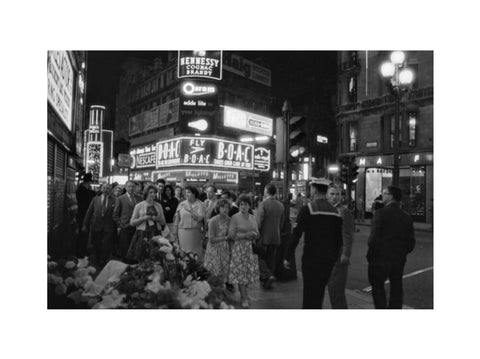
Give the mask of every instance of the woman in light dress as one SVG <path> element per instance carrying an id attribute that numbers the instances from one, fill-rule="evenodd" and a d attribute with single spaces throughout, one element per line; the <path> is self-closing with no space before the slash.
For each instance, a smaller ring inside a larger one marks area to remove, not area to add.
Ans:
<path id="1" fill-rule="evenodd" d="M 231 217 L 228 233 L 228 237 L 233 241 L 231 252 L 231 258 L 229 268 L 228 282 L 232 284 L 238 284 L 241 298 L 241 304 L 242 308 L 249 308 L 250 304 L 248 298 L 247 287 L 258 281 L 259 276 L 258 259 L 253 253 L 252 246 L 252 242 L 259 238 L 259 233 L 255 217 L 248 212 L 252 204 L 250 197 L 246 195 L 239 196 L 238 204 L 240 211 Z"/>
<path id="2" fill-rule="evenodd" d="M 203 203 L 198 199 L 199 193 L 195 187 L 190 186 L 185 189 L 186 199 L 179 204 L 176 211 L 174 222 L 177 228 L 177 235 L 180 247 L 187 252 L 192 252 L 197 254 L 199 260 L 203 261 L 202 230 L 205 211 Z"/>

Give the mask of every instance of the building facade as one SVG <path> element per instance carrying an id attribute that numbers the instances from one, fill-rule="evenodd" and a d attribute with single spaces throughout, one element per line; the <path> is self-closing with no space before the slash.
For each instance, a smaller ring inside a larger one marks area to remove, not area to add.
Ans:
<path id="1" fill-rule="evenodd" d="M 394 98 L 389 92 L 380 73 L 380 65 L 389 59 L 390 51 L 343 51 L 338 53 L 337 114 L 338 153 L 340 159 L 351 158 L 360 167 L 358 177 L 352 188 L 351 196 L 357 205 L 363 204 L 367 216 L 371 215 L 371 207 L 374 200 L 381 192 L 382 188 L 392 183 L 394 127 Z M 433 51 L 405 51 L 406 66 L 414 71 L 414 80 L 409 91 L 403 97 L 400 104 L 399 148 L 400 168 L 400 186 L 403 192 L 403 208 L 411 214 L 415 221 L 431 222 L 433 217 L 433 171 L 434 167 L 433 146 Z"/>
<path id="2" fill-rule="evenodd" d="M 86 55 L 84 51 L 47 51 L 48 92 L 47 97 L 47 175 L 48 251 L 51 256 L 60 256 L 69 253 L 73 253 L 73 239 L 77 230 L 77 225 L 75 221 L 77 206 L 76 195 L 76 173 L 82 170 L 83 156 L 83 132 L 85 128 L 85 113 L 86 65 Z"/>
<path id="3" fill-rule="evenodd" d="M 271 87 L 271 74 L 269 69 L 233 52 L 181 52 L 170 52 L 162 59 L 155 59 L 151 65 L 123 71 L 130 76 L 121 80 L 119 94 L 117 98 L 116 125 L 127 121 L 130 161 L 129 178 L 136 180 L 155 180 L 161 177 L 171 183 L 185 185 L 189 183 L 196 185 L 212 183 L 220 188 L 252 190 L 255 185 L 259 186 L 270 178 L 270 150 L 273 143 L 273 120 L 270 115 Z M 261 144 L 254 140 L 261 135 L 265 136 Z"/>

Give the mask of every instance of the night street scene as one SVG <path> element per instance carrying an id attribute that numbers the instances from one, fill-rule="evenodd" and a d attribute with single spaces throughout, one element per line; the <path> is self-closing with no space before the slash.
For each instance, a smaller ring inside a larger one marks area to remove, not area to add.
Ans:
<path id="1" fill-rule="evenodd" d="M 434 309 L 433 224 L 434 206 L 433 51 L 240 51 L 178 50 L 166 51 L 47 51 L 48 227 L 48 309 Z"/>

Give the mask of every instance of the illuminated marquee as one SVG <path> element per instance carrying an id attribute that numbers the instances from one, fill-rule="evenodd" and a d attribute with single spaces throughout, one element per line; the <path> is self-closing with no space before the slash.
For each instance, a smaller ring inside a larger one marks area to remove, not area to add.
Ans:
<path id="1" fill-rule="evenodd" d="M 208 84 L 200 84 L 189 82 L 187 82 L 182 85 L 182 91 L 184 95 L 191 96 L 202 96 L 206 95 L 215 94 L 216 92 L 216 87 L 212 85 Z"/>
<path id="2" fill-rule="evenodd" d="M 157 157 L 156 168 L 180 165 L 203 166 L 213 166 L 244 169 L 253 169 L 253 163 L 254 159 L 253 152 L 253 145 L 215 138 L 205 137 L 182 137 L 171 140 L 161 141 L 157 143 Z"/>
<path id="3" fill-rule="evenodd" d="M 257 147 L 259 148 L 255 148 L 254 162 L 255 170 L 264 171 L 269 171 L 270 169 L 271 155 L 271 151 L 263 147 Z"/>
<path id="4" fill-rule="evenodd" d="M 237 128 L 246 131 L 260 134 L 268 136 L 273 136 L 273 119 L 238 109 L 227 106 L 224 106 L 224 126 L 228 127 Z"/>
<path id="5" fill-rule="evenodd" d="M 48 51 L 47 56 L 47 66 L 48 80 L 47 99 L 69 130 L 73 129 L 72 128 L 73 88 L 74 76 L 74 72 L 67 51 Z"/>
<path id="6" fill-rule="evenodd" d="M 222 51 L 178 51 L 178 78 L 191 77 L 196 77 L 209 78 L 218 80 L 222 80 Z"/>
<path id="7" fill-rule="evenodd" d="M 130 168 L 132 169 L 151 168 L 155 168 L 157 155 L 156 152 L 156 144 L 152 144 L 147 146 L 139 147 L 135 148 L 130 151 Z"/>
<path id="8" fill-rule="evenodd" d="M 88 142 L 87 144 L 86 173 L 91 173 L 94 182 L 97 182 L 99 178 L 103 176 L 103 142 Z"/>

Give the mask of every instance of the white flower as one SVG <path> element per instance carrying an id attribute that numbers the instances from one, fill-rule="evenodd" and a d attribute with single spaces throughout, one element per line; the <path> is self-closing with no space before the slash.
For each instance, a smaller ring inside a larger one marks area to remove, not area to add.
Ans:
<path id="1" fill-rule="evenodd" d="M 83 268 L 87 267 L 89 263 L 88 258 L 87 256 L 82 259 L 79 259 L 78 262 L 77 267 L 79 268 Z"/>
<path id="2" fill-rule="evenodd" d="M 169 254 L 171 254 L 172 250 L 172 247 L 164 246 L 162 246 L 159 250 L 162 252 Z"/>
<path id="3" fill-rule="evenodd" d="M 57 267 L 57 263 L 52 261 L 50 262 L 48 262 L 48 269 L 51 270 L 55 269 Z"/>
<path id="4" fill-rule="evenodd" d="M 70 269 L 75 268 L 76 265 L 75 262 L 71 261 L 67 261 L 65 264 L 65 268 Z"/>
<path id="5" fill-rule="evenodd" d="M 169 253 L 168 252 L 165 256 L 166 260 L 172 261 L 176 259 L 175 258 L 173 254 Z"/>
<path id="6" fill-rule="evenodd" d="M 161 236 L 155 236 L 151 238 L 153 239 L 152 240 L 156 242 L 161 245 L 165 245 L 171 247 L 170 241 L 167 239 Z"/>

